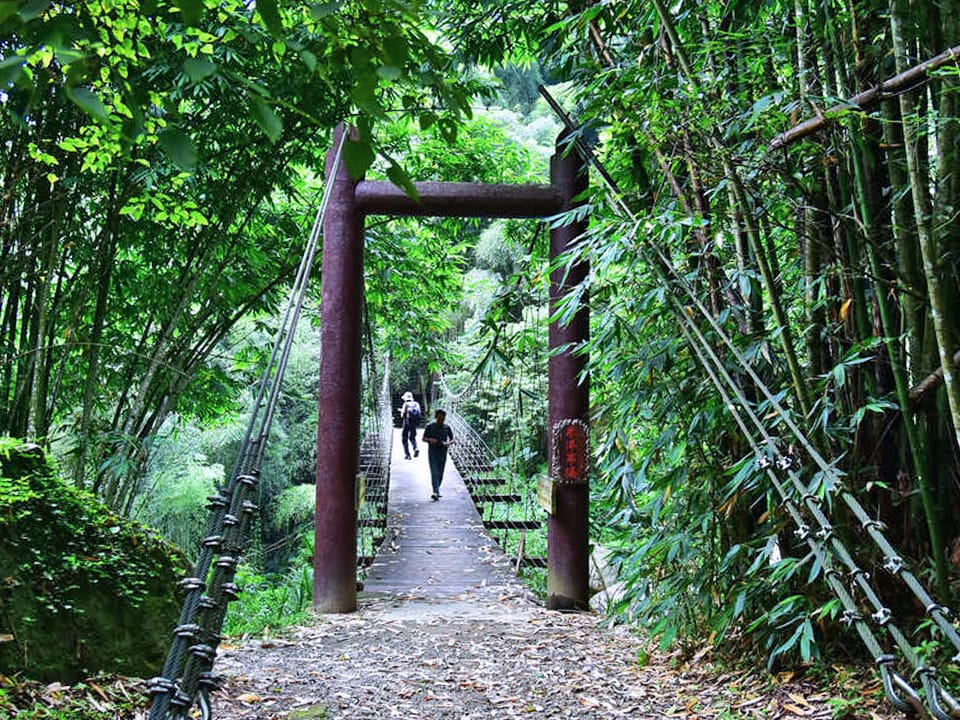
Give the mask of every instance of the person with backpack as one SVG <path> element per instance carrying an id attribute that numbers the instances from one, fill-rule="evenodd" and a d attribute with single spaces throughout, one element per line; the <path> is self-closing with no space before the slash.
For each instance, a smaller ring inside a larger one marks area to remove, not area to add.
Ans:
<path id="1" fill-rule="evenodd" d="M 435 413 L 435 421 L 425 427 L 422 440 L 429 445 L 428 452 L 428 458 L 431 475 L 432 491 L 431 500 L 436 501 L 441 497 L 440 488 L 447 458 L 448 447 L 454 442 L 454 436 L 450 426 L 445 424 L 446 411 L 438 409 Z"/>
<path id="2" fill-rule="evenodd" d="M 403 404 L 401 408 L 401 413 L 402 431 L 401 435 L 405 459 L 411 459 L 410 447 L 412 444 L 413 456 L 415 457 L 419 456 L 419 450 L 417 445 L 416 434 L 422 415 L 421 408 L 411 392 L 407 391 L 402 396 Z"/>

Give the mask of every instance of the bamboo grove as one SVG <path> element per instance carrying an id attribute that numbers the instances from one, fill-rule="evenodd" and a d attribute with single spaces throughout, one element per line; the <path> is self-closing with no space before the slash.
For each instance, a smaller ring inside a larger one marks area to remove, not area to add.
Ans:
<path id="1" fill-rule="evenodd" d="M 458 21 L 463 51 L 489 62 L 503 45 L 522 59 L 536 46 L 544 75 L 570 81 L 575 121 L 615 184 L 612 192 L 597 175 L 591 209 L 598 218 L 582 249 L 592 264 L 589 292 L 593 322 L 589 346 L 595 446 L 604 493 L 596 533 L 616 545 L 633 591 L 621 609 L 647 621 L 664 639 L 695 638 L 706 624 L 715 638 L 753 633 L 772 660 L 786 651 L 812 655 L 809 640 L 835 621 L 838 606 L 811 581 L 822 570 L 790 532 L 790 522 L 714 387 L 678 329 L 696 312 L 689 299 L 677 318 L 666 299 L 691 284 L 710 315 L 734 338 L 763 383 L 770 385 L 815 446 L 843 471 L 845 484 L 886 528 L 942 600 L 954 599 L 960 570 L 960 491 L 957 441 L 960 429 L 957 184 L 957 3 L 824 1 L 671 3 L 643 2 L 539 4 L 548 37 L 531 35 L 520 4 L 502 3 L 495 23 L 480 13 Z M 725 354 L 729 369 L 740 381 L 743 397 L 781 433 L 775 411 L 733 355 Z M 855 524 L 838 509 L 837 526 L 866 555 L 865 566 L 882 579 L 882 558 L 861 544 Z M 669 262 L 674 281 L 660 285 L 655 265 Z M 898 611 L 917 617 L 923 610 L 903 599 Z M 804 454 L 785 432 L 786 453 Z"/>

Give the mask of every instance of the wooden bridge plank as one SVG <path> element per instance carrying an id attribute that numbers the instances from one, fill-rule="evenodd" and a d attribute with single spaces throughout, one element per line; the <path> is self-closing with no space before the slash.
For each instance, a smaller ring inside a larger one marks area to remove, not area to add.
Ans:
<path id="1" fill-rule="evenodd" d="M 523 496 L 519 494 L 511 493 L 477 493 L 471 495 L 475 504 L 490 503 L 495 503 L 514 504 L 522 502 Z"/>
<path id="2" fill-rule="evenodd" d="M 454 463 L 448 462 L 441 489 L 442 499 L 432 502 L 427 452 L 409 461 L 403 458 L 400 430 L 395 429 L 386 538 L 363 580 L 363 594 L 441 597 L 463 594 L 515 582 L 511 562 L 484 528 L 480 516 Z"/>

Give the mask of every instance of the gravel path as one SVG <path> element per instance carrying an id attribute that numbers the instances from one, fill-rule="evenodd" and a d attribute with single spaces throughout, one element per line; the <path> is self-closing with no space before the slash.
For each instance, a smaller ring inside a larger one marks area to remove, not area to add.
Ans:
<path id="1" fill-rule="evenodd" d="M 514 576 L 511 562 L 486 535 L 461 479 L 449 463 L 441 502 L 431 502 L 425 457 L 408 461 L 401 457 L 398 440 L 394 449 L 390 504 L 390 539 L 367 574 L 367 592 L 360 595 L 357 613 L 315 616 L 315 622 L 277 638 L 258 638 L 220 646 L 214 670 L 225 682 L 213 698 L 213 718 L 260 720 L 321 718 L 361 720 L 387 718 L 455 720 L 677 718 L 729 720 L 733 718 L 842 718 L 846 720 L 885 720 L 896 717 L 878 698 L 874 678 L 847 674 L 830 690 L 791 675 L 772 678 L 759 671 L 725 672 L 712 665 L 707 650 L 687 657 L 659 654 L 625 626 L 608 627 L 601 615 L 547 611 Z M 858 701 L 835 716 L 829 698 L 844 693 Z"/>
<path id="2" fill-rule="evenodd" d="M 625 626 L 606 627 L 599 615 L 550 612 L 530 600 L 521 589 L 500 586 L 479 588 L 475 593 L 434 603 L 418 599 L 365 599 L 355 614 L 318 617 L 316 623 L 281 639 L 248 640 L 237 645 L 222 645 L 216 668 L 227 682 L 214 698 L 214 718 L 280 719 L 332 718 L 362 720 L 379 718 L 485 720 L 521 718 L 642 719 L 819 718 L 841 717 L 845 720 L 891 720 L 897 716 L 880 700 L 870 678 L 848 676 L 844 686 L 828 690 L 794 677 L 771 678 L 761 672 L 719 672 L 705 655 L 684 659 L 656 654 Z M 834 715 L 829 699 L 840 693 L 860 698 L 840 716 Z"/>

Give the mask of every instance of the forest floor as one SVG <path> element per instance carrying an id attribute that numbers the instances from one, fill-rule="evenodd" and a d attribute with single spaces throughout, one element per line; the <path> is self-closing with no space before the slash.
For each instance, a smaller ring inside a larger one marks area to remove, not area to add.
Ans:
<path id="1" fill-rule="evenodd" d="M 384 718 L 427 718 L 464 720 L 526 718 L 698 718 L 809 718 L 859 720 L 889 720 L 898 716 L 886 702 L 874 674 L 833 667 L 831 675 L 786 673 L 774 677 L 759 669 L 730 669 L 713 660 L 706 650 L 687 656 L 661 653 L 624 625 L 611 627 L 597 614 L 550 612 L 520 593 L 493 586 L 488 593 L 434 603 L 416 599 L 367 599 L 355 614 L 318 617 L 315 625 L 298 629 L 283 638 L 252 639 L 222 647 L 217 670 L 227 681 L 214 700 L 214 717 L 256 720 L 323 718 L 377 719 Z"/>
<path id="2" fill-rule="evenodd" d="M 887 720 L 899 717 L 885 701 L 874 673 L 837 667 L 829 672 L 767 674 L 762 668 L 732 668 L 705 651 L 687 655 L 659 652 L 625 625 L 609 627 L 598 614 L 549 612 L 520 589 L 492 585 L 462 597 L 433 602 L 418 598 L 364 598 L 356 613 L 316 616 L 313 624 L 288 630 L 280 636 L 240 639 L 221 643 L 215 668 L 224 683 L 213 699 L 212 718 L 230 720 L 305 720 L 309 718 L 506 720 L 513 718 L 651 719 L 672 718 L 729 720 L 733 718 Z M 19 719 L 74 718 L 147 719 L 144 681 L 124 678 L 101 678 L 71 686 L 33 686 L 34 714 L 26 706 L 5 715 L 0 701 L 0 716 Z"/>

